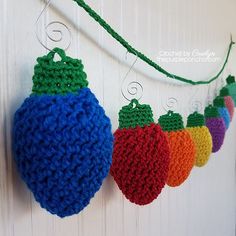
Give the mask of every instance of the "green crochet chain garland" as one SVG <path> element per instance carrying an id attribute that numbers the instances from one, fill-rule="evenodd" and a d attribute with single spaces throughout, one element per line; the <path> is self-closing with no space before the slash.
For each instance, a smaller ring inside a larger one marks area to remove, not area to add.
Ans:
<path id="1" fill-rule="evenodd" d="M 121 36 L 103 19 L 102 19 L 100 15 L 93 10 L 89 5 L 84 2 L 84 0 L 72 0 L 74 1 L 81 7 L 96 21 L 115 39 L 124 47 L 126 48 L 129 53 L 133 54 L 152 67 L 169 78 L 173 79 L 189 84 L 193 85 L 208 84 L 219 78 L 219 77 L 223 71 L 228 61 L 228 60 L 232 47 L 232 46 L 236 43 L 232 41 L 232 37 L 229 45 L 227 55 L 222 67 L 218 73 L 215 76 L 208 80 L 204 81 L 200 80 L 201 81 L 195 81 L 176 75 L 169 72 L 164 69 L 149 58 L 141 52 L 136 49 L 132 46 Z"/>

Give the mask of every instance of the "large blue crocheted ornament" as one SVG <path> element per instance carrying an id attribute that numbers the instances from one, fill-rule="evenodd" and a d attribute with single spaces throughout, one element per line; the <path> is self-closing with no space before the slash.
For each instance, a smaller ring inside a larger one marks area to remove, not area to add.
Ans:
<path id="1" fill-rule="evenodd" d="M 14 118 L 14 138 L 13 143 L 16 161 L 19 172 L 29 188 L 33 193 L 35 198 L 40 204 L 44 208 L 53 214 L 63 217 L 78 213 L 89 204 L 90 200 L 102 185 L 103 180 L 108 174 L 110 168 L 112 157 L 113 136 L 111 132 L 111 124 L 103 109 L 99 104 L 95 96 L 86 85 L 88 84 L 81 60 L 71 58 L 65 55 L 63 50 L 56 48 L 47 55 L 37 59 L 38 63 L 35 67 L 35 72 L 33 78 L 33 93 L 24 101 L 22 105 L 17 111 Z M 62 61 L 53 61 L 55 53 L 60 55 Z"/>

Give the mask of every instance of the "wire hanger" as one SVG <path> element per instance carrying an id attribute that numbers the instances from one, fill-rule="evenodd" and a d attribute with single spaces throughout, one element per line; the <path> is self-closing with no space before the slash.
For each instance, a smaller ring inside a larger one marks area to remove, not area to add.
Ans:
<path id="1" fill-rule="evenodd" d="M 70 47 L 72 39 L 72 35 L 70 30 L 68 26 L 64 23 L 59 21 L 53 21 L 46 25 L 44 25 L 44 32 L 45 32 L 48 39 L 55 43 L 58 43 L 62 41 L 64 37 L 64 34 L 62 30 L 60 29 L 56 29 L 56 28 L 52 30 L 52 33 L 59 35 L 58 39 L 57 37 L 56 39 L 54 35 L 54 37 L 49 34 L 48 30 L 51 26 L 55 26 L 55 27 L 60 25 L 61 26 L 64 28 L 69 36 L 69 40 L 65 47 L 62 49 L 66 50 Z M 45 4 L 42 10 L 36 20 L 35 25 L 35 32 L 38 42 L 47 50 L 51 51 L 54 49 L 49 48 L 46 43 L 43 42 L 40 36 L 39 30 L 40 20 L 47 9 L 50 5 L 52 1 L 53 0 L 48 0 Z"/>
<path id="2" fill-rule="evenodd" d="M 137 81 L 131 81 L 127 86 L 127 87 L 125 86 L 125 82 L 128 76 L 136 63 L 138 59 L 138 56 L 136 55 L 135 59 L 129 68 L 129 69 L 126 73 L 122 81 L 121 92 L 123 96 L 126 100 L 131 101 L 134 97 L 138 100 L 140 100 L 142 98 L 143 94 L 143 88 L 142 84 Z M 125 58 L 127 61 L 127 56 L 129 52 L 127 50 Z M 128 95 L 129 95 L 133 98 L 129 98 L 130 97 L 126 95 L 125 91 L 127 91 Z M 135 96 L 138 94 L 139 91 L 141 93 L 139 97 Z M 124 88 L 126 87 L 126 89 Z"/>

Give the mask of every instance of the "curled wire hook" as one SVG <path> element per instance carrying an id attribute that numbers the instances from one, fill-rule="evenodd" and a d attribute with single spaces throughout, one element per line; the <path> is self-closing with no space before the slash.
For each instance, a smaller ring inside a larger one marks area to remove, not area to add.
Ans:
<path id="1" fill-rule="evenodd" d="M 199 90 L 199 88 L 196 88 L 196 89 L 192 94 L 189 100 L 190 106 L 190 107 L 191 112 L 201 112 L 203 108 L 203 105 L 201 100 L 195 98 Z M 193 89 L 195 88 L 193 87 L 192 87 Z"/>
<path id="2" fill-rule="evenodd" d="M 123 79 L 122 83 L 121 92 L 123 96 L 126 100 L 131 101 L 132 99 L 133 98 L 129 98 L 126 94 L 125 91 L 131 96 L 137 98 L 135 99 L 140 100 L 142 98 L 143 94 L 143 87 L 140 83 L 136 81 L 132 81 L 129 83 L 128 83 L 127 87 L 125 86 L 125 82 L 129 74 L 133 68 L 136 63 L 138 59 L 138 55 L 136 53 L 136 57 L 135 59 L 129 68 L 129 69 L 126 73 Z M 135 96 L 137 95 L 139 91 L 141 91 L 141 95 L 139 97 Z M 127 59 L 128 51 L 126 53 L 125 59 Z M 125 87 L 127 88 L 125 90 L 124 86 Z"/>
<path id="3" fill-rule="evenodd" d="M 219 82 L 221 82 L 217 80 L 215 83 L 215 92 L 214 90 L 215 94 L 214 92 L 214 99 L 218 94 L 220 89 L 219 88 Z"/>
<path id="4" fill-rule="evenodd" d="M 179 103 L 178 105 L 178 99 L 176 97 L 172 96 L 168 97 L 166 98 L 168 99 L 162 100 L 162 107 L 166 112 L 171 111 L 176 111 L 178 107 Z M 172 77 L 174 80 L 175 78 L 175 76 L 171 74 L 168 76 L 166 75 L 167 78 Z M 174 87 L 175 86 L 174 84 L 170 85 Z"/>
<path id="5" fill-rule="evenodd" d="M 46 33 L 47 38 L 53 42 L 58 43 L 62 42 L 64 34 L 63 33 L 62 29 L 52 29 L 52 33 L 59 35 L 59 37 L 55 38 L 55 35 L 50 35 L 50 27 L 55 26 L 59 27 L 60 26 L 65 29 L 69 36 L 69 40 L 65 47 L 62 49 L 66 50 L 70 47 L 72 39 L 72 35 L 70 30 L 68 26 L 62 22 L 58 21 L 53 21 L 48 24 L 44 26 L 44 30 Z M 35 25 L 35 32 L 38 42 L 46 49 L 50 51 L 52 51 L 52 49 L 47 46 L 42 40 L 39 34 L 39 23 L 44 13 L 49 6 L 51 4 L 52 0 L 48 0 L 45 4 L 44 8 L 42 10 L 36 20 Z"/>
<path id="6" fill-rule="evenodd" d="M 222 75 L 221 80 L 221 87 L 222 89 L 225 85 L 225 79 Z"/>
<path id="7" fill-rule="evenodd" d="M 211 90 L 210 92 L 211 88 L 211 84 L 208 84 L 207 93 L 206 104 L 207 106 L 211 104 L 213 99 L 212 98 L 213 96 L 211 94 Z"/>
<path id="8" fill-rule="evenodd" d="M 134 61 L 131 65 L 129 69 L 125 75 L 123 79 L 123 83 L 133 68 L 136 63 L 138 59 L 138 55 L 136 53 L 136 57 Z M 125 59 L 127 60 L 128 50 L 126 53 Z"/>

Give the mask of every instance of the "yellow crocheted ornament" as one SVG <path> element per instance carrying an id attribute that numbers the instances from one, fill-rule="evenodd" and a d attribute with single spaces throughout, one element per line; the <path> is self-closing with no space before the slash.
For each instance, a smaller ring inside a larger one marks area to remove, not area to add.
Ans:
<path id="1" fill-rule="evenodd" d="M 212 138 L 210 133 L 208 129 L 205 125 L 205 119 L 203 115 L 196 112 L 193 112 L 195 113 L 189 115 L 187 123 L 187 129 L 190 133 L 195 144 L 196 151 L 195 162 L 195 166 L 200 167 L 204 166 L 208 161 L 210 157 L 210 155 L 212 151 Z"/>

